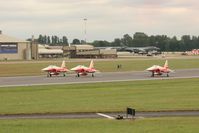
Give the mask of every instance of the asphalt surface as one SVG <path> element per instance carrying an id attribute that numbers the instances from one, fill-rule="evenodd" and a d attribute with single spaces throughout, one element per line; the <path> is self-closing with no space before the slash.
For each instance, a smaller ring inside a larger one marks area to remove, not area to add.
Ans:
<path id="1" fill-rule="evenodd" d="M 117 113 L 77 113 L 59 114 L 27 114 L 9 115 L 0 115 L 0 119 L 81 119 L 102 118 L 115 119 L 119 116 L 118 115 L 123 116 L 123 118 L 131 118 L 133 117 L 130 115 L 127 117 L 126 116 L 125 112 L 119 112 Z M 134 117 L 132 118 L 145 118 L 160 117 L 199 117 L 199 111 L 161 111 L 157 112 L 136 112 Z"/>
<path id="2" fill-rule="evenodd" d="M 173 73 L 170 73 L 170 77 L 166 77 L 166 75 L 151 77 L 151 73 L 145 71 L 139 72 L 118 72 L 100 73 L 96 73 L 94 78 L 90 75 L 78 77 L 77 78 L 75 74 L 69 74 L 65 77 L 57 76 L 50 77 L 46 77 L 46 75 L 40 76 L 28 76 L 8 77 L 0 77 L 0 87 L 19 86 L 24 86 L 41 85 L 45 85 L 62 84 L 66 84 L 85 83 L 106 82 L 128 81 L 143 80 L 155 80 L 166 79 L 185 78 L 199 78 L 199 69 L 188 69 L 186 70 L 177 70 Z"/>

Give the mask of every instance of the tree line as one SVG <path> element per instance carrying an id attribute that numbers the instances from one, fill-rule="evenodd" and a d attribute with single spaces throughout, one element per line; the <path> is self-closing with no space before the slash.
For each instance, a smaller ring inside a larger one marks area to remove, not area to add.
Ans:
<path id="1" fill-rule="evenodd" d="M 40 34 L 38 38 L 33 41 L 35 41 L 39 44 L 47 44 L 51 46 L 62 46 L 66 45 L 67 46 L 69 44 L 68 39 L 66 36 L 62 36 L 61 38 L 56 35 L 51 36 L 43 35 Z M 85 44 L 85 41 L 83 40 L 79 41 L 81 40 L 75 38 L 74 40 L 73 38 L 72 44 Z M 26 39 L 29 41 L 31 41 L 31 39 Z"/>
<path id="2" fill-rule="evenodd" d="M 55 35 L 51 36 L 43 35 L 40 34 L 38 38 L 34 40 L 38 43 L 40 44 L 44 44 L 53 45 L 51 46 L 56 45 L 68 45 L 68 38 L 65 36 L 61 37 L 61 38 Z M 29 38 L 28 40 L 30 40 Z"/>
<path id="3" fill-rule="evenodd" d="M 115 38 L 114 41 L 110 42 L 105 40 L 96 40 L 92 42 L 88 43 L 96 47 L 138 47 L 155 46 L 159 48 L 160 48 L 161 51 L 188 51 L 194 49 L 199 49 L 199 36 L 196 36 L 184 35 L 179 39 L 178 40 L 176 36 L 170 37 L 169 37 L 166 35 L 153 35 L 149 36 L 146 34 L 142 32 L 137 32 L 132 36 L 131 36 L 128 34 L 123 35 L 123 37 L 121 38 Z M 64 36 L 60 38 L 57 36 L 53 36 L 39 35 L 38 39 L 35 40 L 40 44 L 57 45 L 69 45 L 68 40 L 66 36 Z M 85 41 L 75 38 L 71 43 L 72 44 L 85 44 Z"/>
<path id="4" fill-rule="evenodd" d="M 165 35 L 154 35 L 148 36 L 147 34 L 140 32 L 136 32 L 132 37 L 128 34 L 126 34 L 121 38 L 115 38 L 114 41 L 110 42 L 106 41 L 95 41 L 91 44 L 97 47 L 103 47 L 107 46 L 114 47 L 139 47 L 154 46 L 160 48 L 161 51 L 189 51 L 193 49 L 199 49 L 199 36 L 196 36 L 184 35 L 179 39 L 178 40 L 176 36 L 172 37 L 169 37 Z"/>

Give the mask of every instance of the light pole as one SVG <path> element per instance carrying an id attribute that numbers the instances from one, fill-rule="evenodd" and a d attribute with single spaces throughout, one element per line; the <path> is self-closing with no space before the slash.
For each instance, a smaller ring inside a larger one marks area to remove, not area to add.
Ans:
<path id="1" fill-rule="evenodd" d="M 85 43 L 86 45 L 87 38 L 86 33 L 87 35 L 86 27 L 87 29 L 86 21 L 87 23 L 87 18 L 82 19 L 84 20 L 85 30 L 84 29 L 85 39 Z"/>

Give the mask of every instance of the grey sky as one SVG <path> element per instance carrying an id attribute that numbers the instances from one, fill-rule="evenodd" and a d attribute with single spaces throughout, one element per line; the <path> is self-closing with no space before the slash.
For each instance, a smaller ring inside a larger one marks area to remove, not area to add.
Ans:
<path id="1" fill-rule="evenodd" d="M 199 29 L 198 24 L 199 20 L 198 16 L 199 12 L 199 1 L 195 0 L 120 0 L 0 0 L 0 29 L 6 34 L 14 36 L 23 39 L 29 38 L 32 35 L 38 36 L 39 34 L 56 35 L 61 36 L 66 35 L 70 41 L 75 38 L 84 39 L 84 24 L 83 19 L 87 18 L 87 41 L 100 40 L 105 40 L 112 41 L 114 38 L 121 37 L 125 34 L 133 35 L 136 31 L 143 32 L 149 35 L 165 34 L 169 36 L 175 35 L 180 36 L 185 34 L 194 35 L 199 35 Z"/>

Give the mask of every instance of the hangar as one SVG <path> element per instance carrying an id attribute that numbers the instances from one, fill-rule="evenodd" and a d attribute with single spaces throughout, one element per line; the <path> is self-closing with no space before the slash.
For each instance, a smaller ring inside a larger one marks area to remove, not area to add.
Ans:
<path id="1" fill-rule="evenodd" d="M 95 48 L 94 46 L 86 44 L 82 44 L 80 45 L 76 45 L 64 46 L 63 49 L 63 53 L 65 57 L 76 58 L 117 58 L 117 50 L 115 49 L 103 49 Z"/>
<path id="2" fill-rule="evenodd" d="M 2 31 L 0 31 L 0 60 L 30 60 L 31 58 L 30 42 L 23 40 L 18 39 L 14 37 L 9 36 L 2 34 Z"/>

